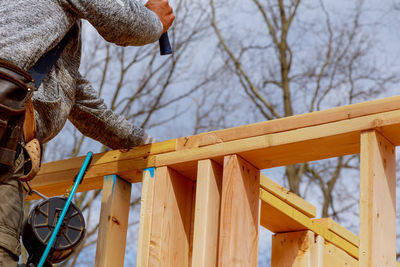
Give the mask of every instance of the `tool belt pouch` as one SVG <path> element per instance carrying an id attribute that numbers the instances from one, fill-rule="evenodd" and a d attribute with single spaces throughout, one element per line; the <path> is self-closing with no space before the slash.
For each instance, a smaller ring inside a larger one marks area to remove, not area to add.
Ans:
<path id="1" fill-rule="evenodd" d="M 27 72 L 8 62 L 0 60 L 0 171 L 2 172 L 7 171 L 12 168 L 17 155 L 18 155 L 17 150 L 20 150 L 20 145 L 23 135 L 23 127 L 28 101 L 32 95 L 34 86 L 33 80 Z"/>

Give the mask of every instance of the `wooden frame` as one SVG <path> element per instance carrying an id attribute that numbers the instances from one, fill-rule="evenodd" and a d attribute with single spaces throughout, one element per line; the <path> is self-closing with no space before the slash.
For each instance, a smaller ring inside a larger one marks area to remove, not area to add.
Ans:
<path id="1" fill-rule="evenodd" d="M 262 169 L 350 154 L 356 154 L 360 152 L 360 135 L 361 131 L 378 128 L 395 146 L 400 145 L 400 96 L 388 98 L 311 113 L 305 114 L 249 125 L 182 138 L 139 147 L 126 152 L 112 151 L 95 155 L 92 165 L 89 169 L 85 179 L 79 190 L 84 191 L 102 188 L 103 177 L 112 174 L 117 174 L 126 180 L 133 182 L 140 182 L 142 169 L 150 167 L 169 166 L 189 178 L 196 179 L 197 171 L 197 160 L 212 159 L 222 165 L 224 155 L 237 154 L 258 168 Z M 82 157 L 44 164 L 38 175 L 31 183 L 34 188 L 49 196 L 62 194 L 71 183 L 83 161 Z"/>
<path id="2" fill-rule="evenodd" d="M 110 181 L 103 180 L 103 176 L 117 174 L 130 183 L 143 181 L 141 217 L 140 221 L 138 266 L 255 266 L 257 261 L 258 223 L 281 236 L 296 236 L 292 232 L 304 231 L 310 239 L 313 233 L 316 245 L 310 246 L 310 255 L 315 254 L 309 261 L 316 266 L 327 265 L 326 258 L 338 259 L 336 266 L 343 264 L 366 266 L 395 266 L 396 239 L 395 234 L 395 161 L 394 150 L 400 143 L 400 96 L 249 125 L 181 138 L 135 148 L 129 151 L 112 151 L 96 155 L 79 190 L 85 191 L 104 187 L 103 197 L 102 220 L 106 220 L 115 210 L 115 202 L 119 194 L 113 196 Z M 360 238 L 328 219 L 312 219 L 317 216 L 315 207 L 259 173 L 263 169 L 357 153 L 361 153 L 360 196 Z M 44 164 L 38 176 L 31 184 L 33 188 L 49 196 L 62 194 L 71 183 L 82 162 L 82 157 Z M 109 233 L 112 223 L 102 222 L 99 237 L 98 250 L 104 249 L 100 239 L 115 244 Z M 100 250 L 96 265 L 104 261 Z M 118 184 L 125 184 L 118 178 Z"/>
<path id="3" fill-rule="evenodd" d="M 195 207 L 193 248 L 192 267 L 216 267 L 217 265 L 219 228 L 220 220 L 221 201 L 222 189 L 222 167 L 210 160 L 203 160 L 198 162 L 198 173 L 196 189 L 196 196 Z"/>

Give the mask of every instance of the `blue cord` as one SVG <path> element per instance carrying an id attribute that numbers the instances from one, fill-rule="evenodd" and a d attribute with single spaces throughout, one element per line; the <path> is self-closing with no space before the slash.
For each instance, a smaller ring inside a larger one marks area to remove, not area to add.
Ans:
<path id="1" fill-rule="evenodd" d="M 55 228 L 53 232 L 52 233 L 49 243 L 47 245 L 38 265 L 38 267 L 43 267 L 44 264 L 52 247 L 65 216 L 67 212 L 73 197 L 76 191 L 79 184 L 83 177 L 92 157 L 93 152 L 88 152 L 88 153 L 75 181 L 73 187 L 60 216 L 58 220 Z"/>

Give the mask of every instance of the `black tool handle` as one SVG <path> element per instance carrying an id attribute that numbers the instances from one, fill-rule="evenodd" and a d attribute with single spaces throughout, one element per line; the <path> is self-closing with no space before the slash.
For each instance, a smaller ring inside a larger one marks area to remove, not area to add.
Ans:
<path id="1" fill-rule="evenodd" d="M 168 33 L 166 32 L 162 34 L 159 40 L 160 51 L 160 55 L 168 55 L 173 53 L 169 40 Z"/>

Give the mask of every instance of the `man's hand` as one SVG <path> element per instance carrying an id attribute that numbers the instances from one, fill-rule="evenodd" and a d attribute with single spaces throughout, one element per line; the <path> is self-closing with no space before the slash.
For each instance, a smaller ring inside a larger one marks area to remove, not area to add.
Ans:
<path id="1" fill-rule="evenodd" d="M 144 135 L 143 141 L 144 139 L 144 143 L 142 144 L 151 144 L 156 142 L 156 139 L 155 138 L 151 136 L 146 133 Z"/>
<path id="2" fill-rule="evenodd" d="M 152 11 L 157 14 L 163 25 L 163 33 L 164 33 L 169 29 L 173 22 L 175 18 L 175 16 L 171 7 L 168 2 L 168 0 L 149 0 L 145 5 L 146 7 Z"/>

